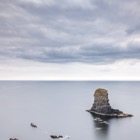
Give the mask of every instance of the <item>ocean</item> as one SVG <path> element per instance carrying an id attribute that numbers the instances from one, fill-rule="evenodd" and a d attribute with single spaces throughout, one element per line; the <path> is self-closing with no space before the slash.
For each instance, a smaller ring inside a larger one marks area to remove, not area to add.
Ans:
<path id="1" fill-rule="evenodd" d="M 139 140 L 140 132 L 140 113 L 139 109 L 140 105 L 140 82 L 121 81 L 54 81 L 0 81 L 0 140 L 9 140 L 9 138 L 17 138 L 20 140 L 51 140 L 50 135 L 57 135 L 70 136 L 70 140 L 133 140 Z M 109 96 L 110 104 L 113 108 L 121 110 L 125 113 L 129 113 L 134 115 L 133 117 L 123 118 L 119 118 L 105 119 L 109 124 L 104 124 L 98 123 L 94 121 L 94 116 L 87 112 L 86 113 L 86 109 L 90 109 L 92 105 L 94 100 L 93 95 L 97 88 L 104 88 L 108 90 Z M 34 123 L 38 127 L 36 128 L 30 127 L 30 123 Z"/>

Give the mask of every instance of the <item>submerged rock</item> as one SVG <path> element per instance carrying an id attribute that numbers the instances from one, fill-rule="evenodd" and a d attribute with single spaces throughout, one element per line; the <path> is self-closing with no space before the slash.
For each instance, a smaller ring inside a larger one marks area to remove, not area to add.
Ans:
<path id="1" fill-rule="evenodd" d="M 108 122 L 103 120 L 100 118 L 95 118 L 94 121 L 98 123 L 110 124 Z"/>
<path id="2" fill-rule="evenodd" d="M 110 105 L 108 97 L 108 91 L 105 89 L 100 88 L 96 90 L 94 94 L 94 103 L 91 109 L 90 110 L 86 110 L 94 114 L 103 116 L 118 117 L 129 117 L 133 115 L 129 114 L 125 114 L 121 111 L 117 109 L 113 109 Z"/>

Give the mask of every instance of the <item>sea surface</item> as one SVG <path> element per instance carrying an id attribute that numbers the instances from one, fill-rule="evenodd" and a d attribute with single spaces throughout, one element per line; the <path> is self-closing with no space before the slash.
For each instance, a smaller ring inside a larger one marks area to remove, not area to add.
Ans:
<path id="1" fill-rule="evenodd" d="M 140 82 L 118 82 L 110 81 L 106 82 L 86 81 L 81 82 L 77 81 L 76 82 L 72 81 L 69 82 L 65 81 L 0 81 L 0 140 L 9 140 L 10 136 L 12 138 L 16 137 L 20 140 L 51 140 L 50 135 L 57 135 L 70 136 L 70 140 L 140 140 Z M 84 110 L 90 109 L 93 103 L 93 97 L 94 91 L 98 88 L 104 88 L 108 90 L 110 103 L 113 108 L 118 109 L 126 113 L 134 114 L 134 117 L 122 118 L 104 119 L 109 123 L 105 124 L 98 123 L 94 121 L 94 116 Z M 32 128 L 29 123 L 33 123 L 37 125 L 37 128 Z"/>

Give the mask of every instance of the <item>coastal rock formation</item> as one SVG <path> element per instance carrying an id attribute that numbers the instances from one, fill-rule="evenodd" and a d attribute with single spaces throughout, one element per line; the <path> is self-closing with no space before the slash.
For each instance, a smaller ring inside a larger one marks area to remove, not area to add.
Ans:
<path id="1" fill-rule="evenodd" d="M 94 103 L 91 109 L 89 110 L 87 110 L 87 111 L 97 115 L 105 116 L 116 117 L 124 117 L 133 116 L 130 114 L 125 114 L 121 111 L 117 109 L 114 109 L 110 106 L 108 96 L 108 91 L 106 89 L 102 89 L 100 88 L 96 90 L 94 94 Z"/>

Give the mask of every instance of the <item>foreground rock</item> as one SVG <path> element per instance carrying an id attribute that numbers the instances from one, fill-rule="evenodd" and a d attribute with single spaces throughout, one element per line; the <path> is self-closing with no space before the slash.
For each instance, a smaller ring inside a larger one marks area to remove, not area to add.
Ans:
<path id="1" fill-rule="evenodd" d="M 35 124 L 31 123 L 30 125 L 35 128 L 37 128 L 37 126 Z"/>
<path id="2" fill-rule="evenodd" d="M 16 138 L 11 138 L 8 140 L 19 140 Z"/>
<path id="3" fill-rule="evenodd" d="M 49 136 L 53 139 L 69 139 L 71 137 L 68 136 L 64 136 L 60 135 L 56 136 L 58 135 L 51 135 Z"/>
<path id="4" fill-rule="evenodd" d="M 134 116 L 130 114 L 126 114 L 121 111 L 117 109 L 114 109 L 110 106 L 108 96 L 108 91 L 106 89 L 102 89 L 100 88 L 96 90 L 94 96 L 94 103 L 91 109 L 90 110 L 86 110 L 89 112 L 93 114 L 99 115 L 99 116 L 114 117 L 130 117 Z"/>
<path id="5" fill-rule="evenodd" d="M 63 136 L 62 135 L 56 136 L 58 135 L 50 135 L 51 138 L 56 139 L 63 138 Z"/>

